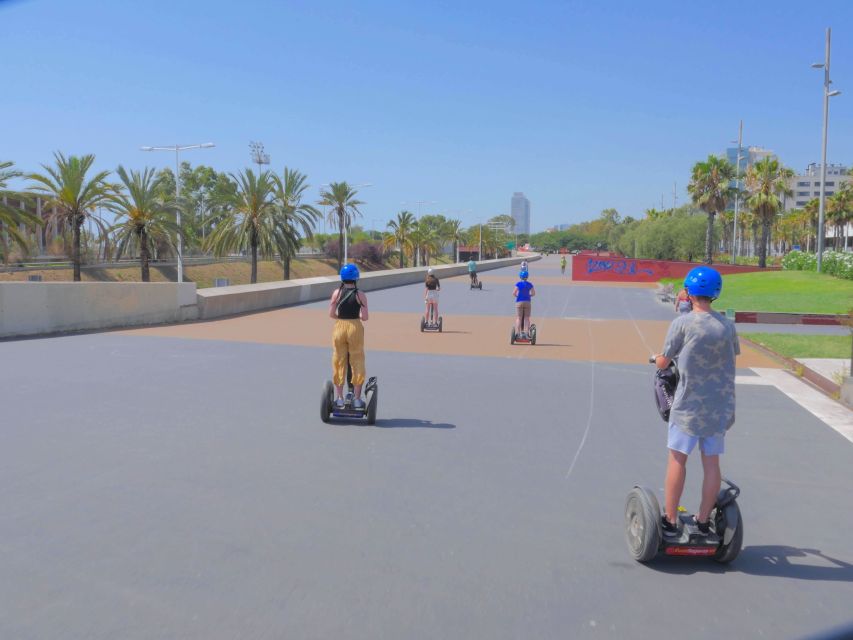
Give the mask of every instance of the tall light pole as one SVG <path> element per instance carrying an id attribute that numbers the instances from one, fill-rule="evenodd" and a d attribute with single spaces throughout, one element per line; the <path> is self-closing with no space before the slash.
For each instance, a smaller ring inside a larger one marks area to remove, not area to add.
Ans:
<path id="1" fill-rule="evenodd" d="M 346 264 L 348 256 L 348 224 L 344 220 L 343 228 L 344 244 L 343 249 L 344 253 L 343 256 L 342 264 Z M 373 183 L 360 183 L 362 184 L 348 185 L 353 188 L 361 188 L 373 186 Z M 331 184 L 322 184 L 321 187 L 329 187 Z"/>
<path id="2" fill-rule="evenodd" d="M 174 151 L 176 160 L 176 171 L 175 175 L 176 185 L 176 202 L 177 206 L 176 213 L 176 221 L 179 228 L 177 252 L 178 254 L 178 265 L 177 282 L 183 282 L 182 232 L 181 225 L 180 184 L 180 170 L 179 155 L 180 151 L 205 148 L 211 148 L 216 145 L 211 142 L 198 144 L 188 145 L 158 146 L 143 146 L 140 150 L 147 151 Z"/>
<path id="3" fill-rule="evenodd" d="M 739 124 L 739 133 L 737 142 L 736 171 L 735 189 L 736 189 L 735 199 L 734 222 L 732 248 L 732 264 L 736 264 L 736 260 L 738 252 L 738 225 L 739 203 L 739 196 L 740 188 L 739 183 L 740 179 L 739 175 L 740 167 L 740 163 L 743 158 L 741 154 L 742 150 L 742 119 Z"/>
<path id="4" fill-rule="evenodd" d="M 830 74 L 831 28 L 827 28 L 825 44 L 825 63 L 813 63 L 811 68 L 824 69 L 823 110 L 822 151 L 821 158 L 819 213 L 817 247 L 817 262 L 816 269 L 819 274 L 822 268 L 822 256 L 824 244 L 825 196 L 826 166 L 829 98 L 841 94 L 838 90 L 830 90 L 831 81 Z"/>

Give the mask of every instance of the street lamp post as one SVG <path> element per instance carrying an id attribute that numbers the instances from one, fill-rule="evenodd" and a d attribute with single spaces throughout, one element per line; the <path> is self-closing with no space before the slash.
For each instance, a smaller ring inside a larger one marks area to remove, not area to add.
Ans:
<path id="1" fill-rule="evenodd" d="M 736 260 L 738 252 L 738 225 L 740 182 L 739 172 L 740 168 L 740 163 L 743 158 L 741 154 L 742 150 L 742 119 L 739 125 L 739 133 L 737 142 L 736 171 L 735 190 L 736 188 L 735 199 L 734 222 L 732 245 L 732 264 L 736 264 Z"/>
<path id="2" fill-rule="evenodd" d="M 826 28 L 825 59 L 824 63 L 813 63 L 811 68 L 824 69 L 823 108 L 822 150 L 821 159 L 819 213 L 817 247 L 817 261 L 816 269 L 819 274 L 822 268 L 822 258 L 825 236 L 824 228 L 825 216 L 825 196 L 826 166 L 829 98 L 839 95 L 841 92 L 837 90 L 830 90 L 831 81 L 830 74 L 831 28 Z"/>
<path id="3" fill-rule="evenodd" d="M 140 150 L 147 151 L 174 151 L 176 159 L 176 171 L 175 175 L 176 185 L 176 221 L 179 229 L 177 250 L 178 256 L 178 265 L 177 282 L 183 282 L 182 232 L 181 225 L 180 184 L 180 173 L 179 155 L 180 151 L 194 149 L 211 148 L 216 145 L 211 142 L 198 144 L 188 145 L 158 146 L 143 146 Z"/>

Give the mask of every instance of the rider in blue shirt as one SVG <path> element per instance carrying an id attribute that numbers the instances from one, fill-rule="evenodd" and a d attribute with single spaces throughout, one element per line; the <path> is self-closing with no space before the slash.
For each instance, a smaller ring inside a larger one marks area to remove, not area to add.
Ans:
<path id="1" fill-rule="evenodd" d="M 526 337 L 530 325 L 531 303 L 531 299 L 535 294 L 535 290 L 533 284 L 527 281 L 529 275 L 526 270 L 523 270 L 518 274 L 521 279 L 515 286 L 514 295 L 516 299 L 516 333 Z"/>

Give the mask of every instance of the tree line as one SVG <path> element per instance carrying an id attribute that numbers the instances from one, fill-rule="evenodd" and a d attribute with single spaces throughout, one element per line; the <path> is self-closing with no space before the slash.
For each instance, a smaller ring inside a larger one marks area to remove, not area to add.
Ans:
<path id="1" fill-rule="evenodd" d="M 711 155 L 693 166 L 688 190 L 692 203 L 681 207 L 661 210 L 647 208 L 641 218 L 621 217 L 615 209 L 605 209 L 598 219 L 573 225 L 564 231 L 536 234 L 530 244 L 547 250 L 597 248 L 607 248 L 631 257 L 674 260 L 701 260 L 711 265 L 721 251 L 732 255 L 736 248 L 739 257 L 752 252 L 760 267 L 766 267 L 769 249 L 783 253 L 797 246 L 809 251 L 815 251 L 818 231 L 818 198 L 811 199 L 803 208 L 785 211 L 785 198 L 793 196 L 789 183 L 795 172 L 772 157 L 765 158 L 748 167 L 745 175 L 737 176 L 735 167 L 724 158 Z M 834 229 L 835 249 L 845 249 L 848 241 L 844 231 L 853 220 L 853 184 L 845 181 L 826 201 L 826 226 Z M 740 201 L 736 229 L 734 205 L 736 197 Z"/>
<path id="2" fill-rule="evenodd" d="M 400 266 L 427 264 L 449 244 L 455 260 L 460 246 L 476 245 L 478 254 L 497 256 L 505 254 L 512 235 L 513 222 L 510 216 L 494 216 L 484 225 L 463 228 L 462 221 L 434 213 L 417 218 L 409 211 L 400 211 L 377 237 L 364 238 L 354 223 L 365 203 L 358 198 L 358 190 L 344 181 L 324 185 L 315 204 L 307 201 L 307 175 L 286 166 L 281 174 L 249 169 L 226 174 L 205 166 L 192 167 L 186 162 L 180 166 L 181 196 L 177 197 L 176 176 L 169 168 L 133 170 L 120 166 L 114 171 L 94 172 L 95 155 L 69 156 L 56 152 L 53 164 L 42 165 L 41 172 L 23 173 L 10 162 L 0 162 L 0 253 L 8 261 L 12 244 L 25 256 L 33 251 L 32 235 L 43 228 L 67 241 L 75 281 L 81 280 L 82 246 L 91 240 L 103 248 L 104 260 L 126 256 L 139 258 L 142 282 L 150 281 L 150 263 L 152 259 L 176 255 L 179 239 L 188 253 L 207 253 L 219 256 L 240 253 L 251 260 L 251 283 L 257 282 L 258 259 L 281 258 L 284 278 L 289 280 L 291 261 L 302 246 L 323 241 L 322 249 L 341 265 L 345 230 L 365 247 L 355 247 L 354 259 L 377 260 L 398 253 Z M 337 230 L 337 241 L 316 233 L 315 225 L 323 216 L 318 207 L 323 207 L 330 225 Z M 23 178 L 29 182 L 24 190 L 11 190 L 10 181 Z M 106 222 L 97 213 L 100 209 L 112 213 L 115 221 Z M 97 238 L 87 235 L 86 223 L 96 228 Z M 33 207 L 37 197 L 43 205 L 38 216 Z M 4 204 L 4 196 L 17 204 Z"/>

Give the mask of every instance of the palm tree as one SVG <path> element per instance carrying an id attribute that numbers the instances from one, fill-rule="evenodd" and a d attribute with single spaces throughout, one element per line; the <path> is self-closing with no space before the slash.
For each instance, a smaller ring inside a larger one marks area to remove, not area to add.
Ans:
<path id="1" fill-rule="evenodd" d="M 808 240 L 810 241 L 813 235 L 816 243 L 817 235 L 817 228 L 819 221 L 819 198 L 813 198 L 807 202 L 803 209 L 804 215 L 808 223 L 809 229 L 809 233 Z"/>
<path id="2" fill-rule="evenodd" d="M 747 207 L 754 213 L 756 220 L 761 226 L 762 231 L 760 243 L 758 248 L 759 258 L 759 267 L 766 267 L 767 248 L 769 243 L 770 229 L 775 220 L 777 213 L 783 209 L 781 196 L 792 195 L 792 191 L 788 185 L 788 181 L 795 173 L 791 170 L 781 165 L 777 159 L 768 157 L 757 162 L 748 168 L 745 179 L 745 184 L 748 194 L 746 202 Z"/>
<path id="3" fill-rule="evenodd" d="M 361 215 L 358 206 L 366 203 L 356 199 L 357 191 L 345 182 L 333 183 L 328 184 L 328 189 L 321 191 L 319 204 L 323 206 L 330 206 L 329 221 L 339 229 L 338 271 L 341 269 L 344 245 L 344 228 L 349 229 L 355 215 Z"/>
<path id="4" fill-rule="evenodd" d="M 714 220 L 717 213 L 724 210 L 734 191 L 731 182 L 735 177 L 735 168 L 725 158 L 709 155 L 706 161 L 697 162 L 692 169 L 691 180 L 687 188 L 692 197 L 694 203 L 706 212 L 708 218 L 707 222 L 705 244 L 705 263 L 711 264 L 713 260 L 714 238 Z"/>
<path id="5" fill-rule="evenodd" d="M 464 240 L 465 236 L 461 221 L 457 219 L 450 219 L 444 225 L 442 234 L 445 239 L 453 243 L 453 258 L 455 262 L 458 262 L 459 256 L 458 247 L 460 242 Z"/>
<path id="6" fill-rule="evenodd" d="M 438 250 L 439 242 L 437 230 L 426 222 L 419 220 L 410 234 L 412 246 L 416 254 L 415 267 L 425 264 L 429 267 L 429 258 L 430 254 Z"/>
<path id="7" fill-rule="evenodd" d="M 848 225 L 853 219 L 853 188 L 850 187 L 850 183 L 843 183 L 839 190 L 827 200 L 827 213 L 828 219 L 835 225 L 835 249 L 838 250 L 839 239 L 844 235 L 844 242 L 842 250 L 846 250 L 847 246 L 847 237 L 846 230 Z"/>
<path id="8" fill-rule="evenodd" d="M 269 171 L 264 171 L 256 175 L 250 168 L 238 174 L 230 174 L 238 187 L 236 193 L 223 195 L 217 206 L 221 207 L 222 217 L 216 227 L 207 238 L 207 245 L 218 257 L 230 252 L 249 250 L 251 257 L 251 284 L 257 283 L 257 264 L 259 252 L 264 257 L 270 258 L 290 240 L 287 236 L 290 231 L 286 229 L 275 198 L 276 185 Z"/>
<path id="9" fill-rule="evenodd" d="M 25 253 L 29 251 L 29 246 L 26 235 L 20 232 L 19 225 L 23 224 L 33 228 L 43 223 L 37 217 L 24 210 L 3 204 L 3 196 L 11 196 L 19 200 L 25 200 L 25 195 L 9 190 L 7 186 L 10 180 L 23 176 L 22 172 L 12 169 L 13 162 L 0 162 L 0 225 L 8 235 Z M 3 238 L 3 258 L 7 259 L 8 253 L 5 249 L 5 238 Z"/>
<path id="10" fill-rule="evenodd" d="M 116 214 L 122 221 L 109 229 L 116 232 L 117 251 L 116 255 L 117 259 L 125 252 L 139 251 L 142 282 L 150 282 L 149 260 L 154 242 L 165 242 L 173 248 L 172 238 L 182 233 L 175 220 L 176 207 L 165 202 L 161 197 L 161 180 L 153 168 L 145 168 L 142 173 L 132 170 L 129 175 L 123 166 L 119 166 L 116 171 L 125 189 L 116 193 L 107 208 Z"/>
<path id="11" fill-rule="evenodd" d="M 35 194 L 44 197 L 55 210 L 49 218 L 49 224 L 58 228 L 71 228 L 73 235 L 73 279 L 76 283 L 81 280 L 80 268 L 81 264 L 80 242 L 82 226 L 87 219 L 94 221 L 102 233 L 107 233 L 107 226 L 94 215 L 95 208 L 110 202 L 114 195 L 114 187 L 105 181 L 110 171 L 101 171 L 88 180 L 87 175 L 94 163 L 95 156 L 91 154 L 65 157 L 60 151 L 54 154 L 56 166 L 42 165 L 47 174 L 29 173 L 28 178 L 36 183 L 29 190 Z"/>
<path id="12" fill-rule="evenodd" d="M 283 276 L 285 280 L 290 280 L 290 272 L 291 260 L 298 250 L 303 238 L 310 240 L 313 235 L 313 222 L 321 217 L 320 212 L 313 206 L 302 202 L 304 192 L 308 189 L 307 176 L 297 170 L 284 167 L 283 178 L 274 174 L 275 197 L 280 210 L 281 222 L 288 231 L 281 237 L 286 240 L 281 248 L 280 253 L 283 264 Z M 296 240 L 295 243 L 288 240 Z"/>
<path id="13" fill-rule="evenodd" d="M 383 241 L 383 246 L 387 249 L 399 248 L 400 256 L 400 268 L 405 268 L 405 256 L 412 248 L 412 244 L 410 236 L 415 227 L 415 219 L 413 214 L 408 211 L 403 211 L 397 214 L 397 218 L 388 222 L 387 226 L 391 231 L 385 237 Z"/>

